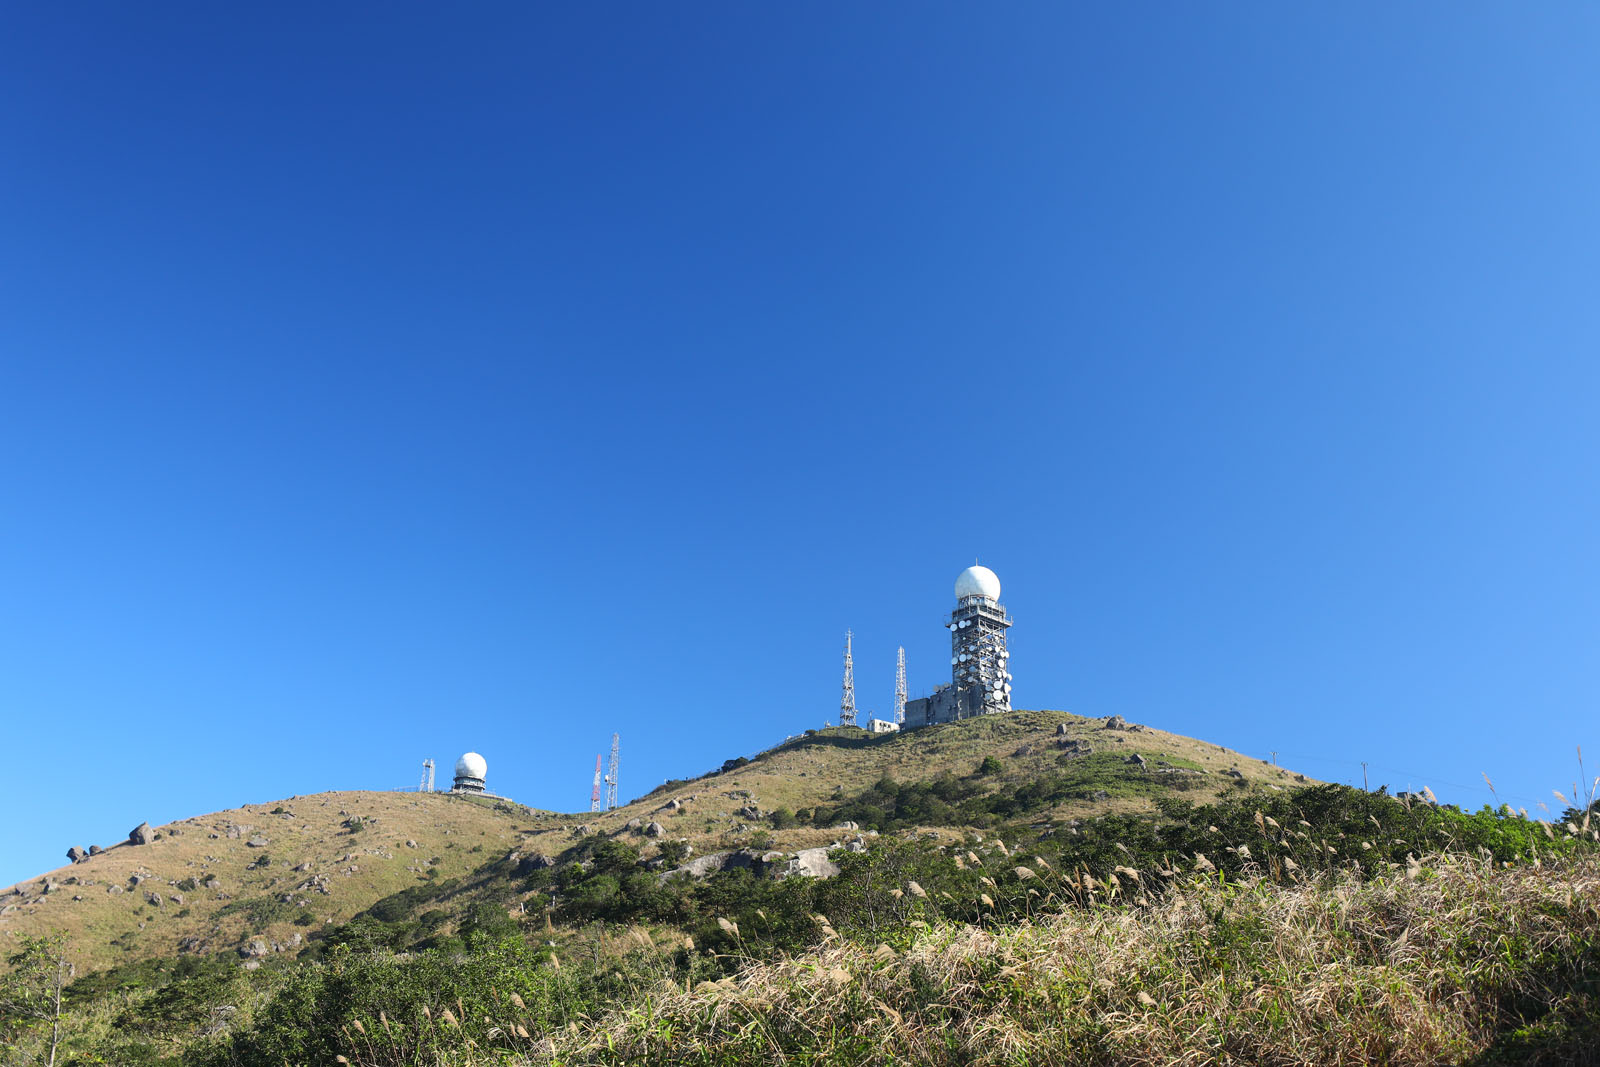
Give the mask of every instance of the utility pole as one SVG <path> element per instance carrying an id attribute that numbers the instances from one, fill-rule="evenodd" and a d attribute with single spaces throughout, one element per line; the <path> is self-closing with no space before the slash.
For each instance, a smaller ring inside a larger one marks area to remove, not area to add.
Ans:
<path id="1" fill-rule="evenodd" d="M 1277 751 L 1271 751 L 1272 761 L 1274 767 L 1278 766 L 1277 765 Z"/>
<path id="2" fill-rule="evenodd" d="M 1361 765 L 1363 769 L 1363 787 L 1364 791 L 1370 791 L 1368 784 L 1367 771 L 1368 763 L 1362 760 Z"/>

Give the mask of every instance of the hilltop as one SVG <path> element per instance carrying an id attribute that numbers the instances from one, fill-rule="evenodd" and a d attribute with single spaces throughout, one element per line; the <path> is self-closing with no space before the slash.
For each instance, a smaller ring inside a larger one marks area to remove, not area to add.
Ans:
<path id="1" fill-rule="evenodd" d="M 512 854 L 558 861 L 586 837 L 612 838 L 638 846 L 643 858 L 704 856 L 756 846 L 766 855 L 846 845 L 872 830 L 863 814 L 881 811 L 880 783 L 944 785 L 966 798 L 965 806 L 941 802 L 895 820 L 894 830 L 916 828 L 949 839 L 1021 818 L 1040 827 L 1109 814 L 1152 811 L 1159 796 L 1181 795 L 1198 801 L 1259 785 L 1282 789 L 1308 779 L 1215 745 L 1137 724 L 1050 711 L 1023 711 L 881 736 L 841 727 L 809 732 L 696 779 L 670 782 L 610 812 L 564 814 L 527 808 L 509 801 L 450 794 L 347 791 L 298 796 L 197 816 L 153 828 L 149 844 L 123 844 L 13 886 L 0 895 L 0 939 L 60 929 L 71 935 L 84 965 L 99 968 L 144 959 L 256 949 L 293 953 L 397 892 L 457 882 Z M 1014 809 L 1009 815 L 980 810 L 997 799 Z"/>
<path id="2" fill-rule="evenodd" d="M 1600 899 L 1593 826 L 1539 824 L 1509 809 L 1474 813 L 1320 782 L 1197 740 L 1130 723 L 1035 710 L 977 718 L 903 734 L 815 730 L 601 814 L 539 812 L 496 797 L 349 791 L 301 796 L 180 821 L 14 889 L 0 924 L 13 972 L 0 976 L 0 1041 L 39 1054 L 53 1029 L 5 1010 L 19 988 L 44 989 L 72 963 L 78 975 L 64 990 L 65 1067 L 103 1063 L 252 1067 L 345 1061 L 372 1067 L 432 1062 L 740 1063 L 772 1058 L 827 1065 L 909 1060 L 950 1063 L 1292 1062 L 1298 1048 L 1318 1062 L 1428 1063 L 1535 1048 L 1551 1062 L 1578 1063 L 1595 1038 Z"/>

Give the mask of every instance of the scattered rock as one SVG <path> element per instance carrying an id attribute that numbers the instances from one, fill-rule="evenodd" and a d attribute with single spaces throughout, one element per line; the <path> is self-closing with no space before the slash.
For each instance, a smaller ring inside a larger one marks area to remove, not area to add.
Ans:
<path id="1" fill-rule="evenodd" d="M 205 888 L 213 890 L 220 889 L 221 883 L 217 878 L 213 877 L 207 879 L 203 884 Z"/>
<path id="2" fill-rule="evenodd" d="M 85 862 L 89 857 L 89 853 L 77 846 L 73 846 L 68 849 L 66 854 L 69 861 L 75 864 Z"/>
<path id="3" fill-rule="evenodd" d="M 405 847 L 412 849 L 415 849 L 419 847 L 416 841 L 408 839 L 405 843 Z"/>
<path id="4" fill-rule="evenodd" d="M 1057 737 L 1068 735 L 1068 728 L 1066 723 L 1062 723 L 1057 726 L 1055 733 Z"/>
<path id="5" fill-rule="evenodd" d="M 261 965 L 261 961 L 258 959 L 246 959 L 241 965 L 242 969 L 249 970 L 257 970 Z"/>
<path id="6" fill-rule="evenodd" d="M 104 850 L 100 846 L 91 844 L 88 849 L 88 854 L 92 856 L 101 854 Z"/>
<path id="7" fill-rule="evenodd" d="M 785 867 L 776 872 L 780 877 L 793 876 L 820 878 L 832 877 L 840 873 L 841 868 L 829 858 L 827 848 L 819 848 L 799 850 Z"/>
<path id="8" fill-rule="evenodd" d="M 554 861 L 547 856 L 535 853 L 523 856 L 518 860 L 516 870 L 519 875 L 526 875 L 538 870 L 546 869 L 554 866 Z"/>
<path id="9" fill-rule="evenodd" d="M 107 891 L 109 895 L 118 895 L 123 893 L 124 891 L 122 887 L 118 885 L 110 885 Z"/>
<path id="10" fill-rule="evenodd" d="M 573 832 L 574 836 L 582 837 L 591 835 L 594 829 L 588 824 L 583 824 L 576 827 Z"/>
<path id="11" fill-rule="evenodd" d="M 1023 744 L 1016 749 L 1012 754 L 1013 758 L 1019 758 L 1031 755 L 1034 751 L 1033 745 L 1029 744 Z"/>
<path id="12" fill-rule="evenodd" d="M 247 958 L 257 958 L 267 956 L 270 952 L 270 948 L 264 939 L 257 938 L 250 941 L 245 945 L 240 947 L 238 951 L 241 956 Z"/>
<path id="13" fill-rule="evenodd" d="M 269 839 L 264 836 L 257 834 L 246 841 L 247 847 L 256 848 L 261 848 L 269 844 Z"/>
<path id="14" fill-rule="evenodd" d="M 300 873 L 308 872 L 312 869 L 312 865 L 310 861 L 305 861 L 293 868 L 293 871 Z"/>
<path id="15" fill-rule="evenodd" d="M 135 873 L 129 877 L 129 881 L 132 886 L 137 886 L 148 880 L 149 876 L 141 873 Z"/>
<path id="16" fill-rule="evenodd" d="M 628 831 L 637 832 L 642 831 L 644 823 L 640 818 L 635 818 L 628 821 L 625 825 L 624 829 Z"/>
<path id="17" fill-rule="evenodd" d="M 199 954 L 205 952 L 209 943 L 200 937 L 188 937 L 179 942 L 178 949 L 180 953 Z"/>
<path id="18" fill-rule="evenodd" d="M 1235 768 L 1231 768 L 1221 773 L 1227 776 L 1242 780 L 1245 777 L 1242 772 Z"/>
<path id="19" fill-rule="evenodd" d="M 150 843 L 152 839 L 152 831 L 148 822 L 143 822 L 129 832 L 128 842 L 133 845 L 145 845 Z"/>
<path id="20" fill-rule="evenodd" d="M 684 805 L 681 800 L 674 798 L 656 810 L 659 812 L 667 812 L 672 813 L 677 812 L 683 809 Z"/>
<path id="21" fill-rule="evenodd" d="M 858 824 L 852 821 L 845 821 L 835 825 L 832 829 L 846 831 L 857 831 L 859 828 Z"/>
<path id="22" fill-rule="evenodd" d="M 170 894 L 168 899 L 172 902 L 181 906 L 184 902 L 184 896 L 180 893 L 178 894 Z"/>
<path id="23" fill-rule="evenodd" d="M 147 892 L 145 895 L 146 902 L 158 908 L 162 906 L 162 899 L 159 893 L 153 892 Z"/>
<path id="24" fill-rule="evenodd" d="M 657 822 L 652 821 L 646 826 L 644 831 L 647 837 L 661 837 L 665 832 L 665 828 Z"/>
<path id="25" fill-rule="evenodd" d="M 752 804 L 740 808 L 737 813 L 738 817 L 754 820 L 758 820 L 762 818 L 762 814 L 758 806 Z"/>
<path id="26" fill-rule="evenodd" d="M 1098 790 L 1091 794 L 1090 799 L 1096 801 L 1109 799 L 1109 793 L 1103 790 Z"/>
<path id="27" fill-rule="evenodd" d="M 1125 730 L 1129 727 L 1127 722 L 1121 715 L 1111 715 L 1105 722 L 1101 728 L 1111 730 Z"/>
<path id="28" fill-rule="evenodd" d="M 1145 769 L 1147 765 L 1146 761 L 1142 755 L 1138 753 L 1134 753 L 1127 757 L 1125 761 L 1128 764 L 1137 766 L 1141 769 Z"/>

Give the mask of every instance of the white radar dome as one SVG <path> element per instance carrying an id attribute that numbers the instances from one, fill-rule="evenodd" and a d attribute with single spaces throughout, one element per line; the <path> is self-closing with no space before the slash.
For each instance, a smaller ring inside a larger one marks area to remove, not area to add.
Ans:
<path id="1" fill-rule="evenodd" d="M 1001 589 L 998 577 L 986 567 L 975 565 L 961 572 L 955 583 L 955 595 L 959 599 L 977 596 L 993 601 L 999 601 Z"/>
<path id="2" fill-rule="evenodd" d="M 474 752 L 468 752 L 459 758 L 455 766 L 455 776 L 460 777 L 476 778 L 481 780 L 486 777 L 487 764 L 482 756 Z"/>

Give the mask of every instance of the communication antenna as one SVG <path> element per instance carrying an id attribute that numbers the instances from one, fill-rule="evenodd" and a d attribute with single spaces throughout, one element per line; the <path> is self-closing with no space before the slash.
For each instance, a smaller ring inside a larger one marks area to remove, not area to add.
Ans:
<path id="1" fill-rule="evenodd" d="M 602 755 L 597 753 L 592 787 L 590 812 L 601 812 L 602 794 Z"/>
<path id="2" fill-rule="evenodd" d="M 615 809 L 618 805 L 619 734 L 614 732 L 612 742 L 608 772 L 604 779 L 605 785 L 605 810 Z"/>
<path id="3" fill-rule="evenodd" d="M 853 633 L 847 630 L 847 638 L 844 654 L 844 667 L 840 719 L 840 726 L 856 726 L 856 708 L 853 675 L 853 666 L 852 647 Z"/>
<path id="4" fill-rule="evenodd" d="M 435 765 L 433 760 L 430 758 L 423 761 L 419 792 L 430 793 L 434 791 L 434 777 Z"/>
<path id="5" fill-rule="evenodd" d="M 898 650 L 894 712 L 894 721 L 898 724 L 903 725 L 905 721 L 905 709 L 908 693 L 905 660 L 905 651 L 902 645 Z"/>

